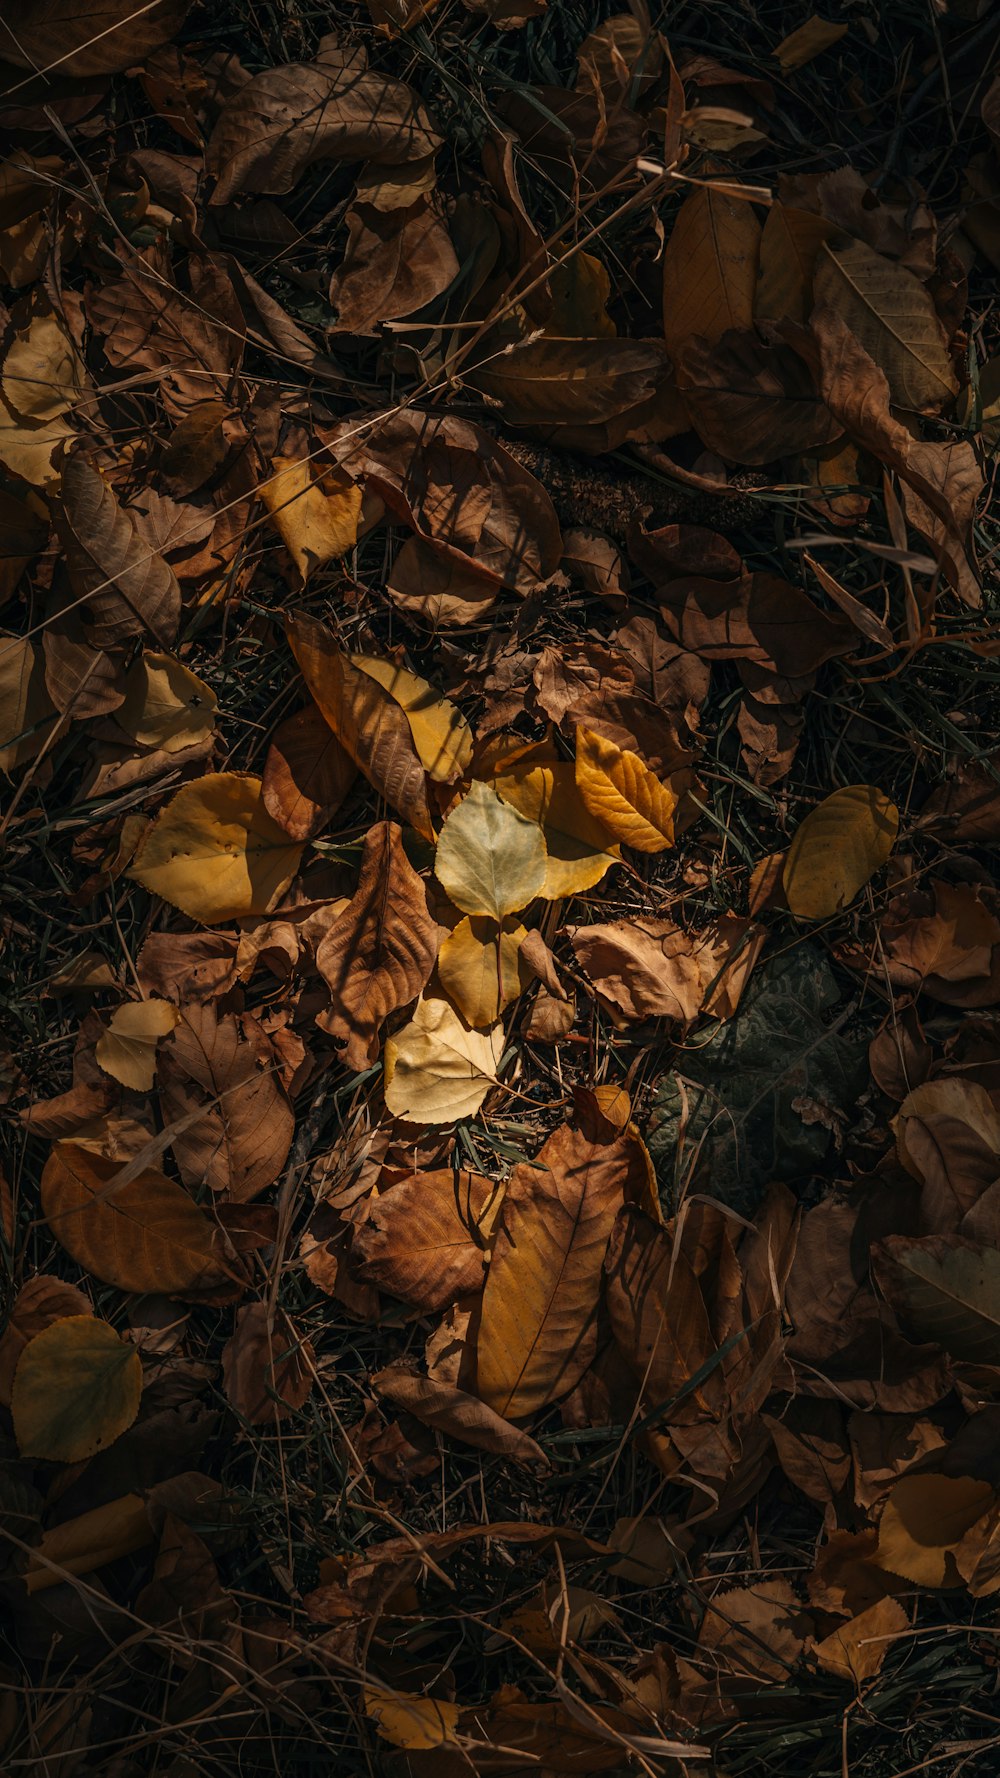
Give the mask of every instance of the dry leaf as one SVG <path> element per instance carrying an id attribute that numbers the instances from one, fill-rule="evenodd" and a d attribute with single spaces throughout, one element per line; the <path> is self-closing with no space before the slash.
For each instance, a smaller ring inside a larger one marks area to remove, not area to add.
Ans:
<path id="1" fill-rule="evenodd" d="M 370 1204 L 366 1218 L 355 1225 L 351 1259 L 361 1277 L 427 1312 L 438 1310 L 481 1288 L 486 1263 L 485 1238 L 479 1227 L 496 1194 L 494 1186 L 477 1174 L 445 1168 L 423 1172 L 380 1193 Z"/>
<path id="2" fill-rule="evenodd" d="M 848 24 L 829 21 L 813 14 L 810 18 L 783 39 L 773 52 L 784 73 L 792 72 L 812 61 L 815 57 L 841 39 L 849 29 Z"/>
<path id="3" fill-rule="evenodd" d="M 355 780 L 358 768 L 314 705 L 310 705 L 285 720 L 274 733 L 268 752 L 262 780 L 262 796 L 267 813 L 295 840 L 306 841 L 324 826 L 345 800 Z"/>
<path id="4" fill-rule="evenodd" d="M 943 331 L 930 294 L 909 269 L 873 251 L 862 240 L 824 242 L 818 257 L 815 278 L 815 301 L 835 309 L 887 378 L 893 402 L 925 413 L 936 413 L 958 390 Z"/>
<path id="5" fill-rule="evenodd" d="M 279 1177 L 287 1158 L 294 1130 L 294 1114 L 277 1071 L 276 1058 L 259 1024 L 249 1015 L 224 1014 L 210 1004 L 182 1004 L 175 1028 L 161 1048 L 159 1058 L 160 1090 L 164 1115 L 172 1131 L 171 1145 L 182 1180 L 193 1186 L 205 1185 L 242 1203 L 258 1195 Z"/>
<path id="6" fill-rule="evenodd" d="M 69 458 L 62 473 L 61 495 L 55 514 L 71 586 L 79 602 L 88 641 L 97 649 L 110 647 L 147 632 L 164 647 L 173 641 L 180 617 L 181 597 L 177 579 L 164 560 L 139 537 L 133 517 L 119 506 L 116 496 L 97 470 L 81 455 Z"/>
<path id="7" fill-rule="evenodd" d="M 179 660 L 161 653 L 143 652 L 126 675 L 124 700 L 115 713 L 116 723 L 141 746 L 159 748 L 168 753 L 177 752 L 207 739 L 215 729 L 217 702 L 216 693 Z"/>
<path id="8" fill-rule="evenodd" d="M 877 1550 L 874 1559 L 878 1565 L 923 1587 L 938 1587 L 958 1583 L 959 1575 L 950 1558 L 956 1545 L 994 1503 L 995 1493 L 990 1483 L 963 1476 L 926 1474 L 903 1477 L 892 1489 L 879 1521 Z"/>
<path id="9" fill-rule="evenodd" d="M 465 916 L 442 941 L 438 957 L 438 977 L 445 992 L 469 1026 L 478 1027 L 494 1024 L 505 1006 L 517 997 L 530 982 L 531 971 L 520 966 L 521 948 L 527 933 L 523 925 L 505 921 L 501 927 L 487 916 Z"/>
<path id="10" fill-rule="evenodd" d="M 546 850 L 541 828 L 499 797 L 489 785 L 475 781 L 462 801 L 444 821 L 435 856 L 435 873 L 454 905 L 469 915 L 487 915 L 497 921 L 523 908 L 540 893 L 546 878 Z"/>
<path id="11" fill-rule="evenodd" d="M 879 1242 L 875 1250 L 876 1273 L 905 1330 L 916 1340 L 934 1341 L 955 1358 L 979 1365 L 1000 1365 L 1000 1252 L 991 1247 L 982 1247 L 960 1237 L 929 1236 L 918 1240 L 895 1234 Z"/>
<path id="12" fill-rule="evenodd" d="M 142 1388 L 142 1364 L 135 1346 L 123 1340 L 109 1324 L 88 1315 L 61 1317 L 31 1339 L 20 1355 L 13 1383 L 11 1410 L 20 1454 L 64 1463 L 78 1463 L 111 1444 L 136 1420 Z"/>
<path id="13" fill-rule="evenodd" d="M 24 1579 L 28 1592 L 33 1594 L 58 1585 L 70 1576 L 89 1574 L 103 1566 L 142 1549 L 154 1541 L 155 1535 L 144 1501 L 140 1495 L 129 1493 L 48 1529 L 31 1555 Z"/>
<path id="14" fill-rule="evenodd" d="M 5 1408 L 10 1406 L 12 1384 L 18 1361 L 27 1344 L 39 1333 L 64 1316 L 80 1317 L 92 1313 L 91 1306 L 84 1294 L 72 1285 L 45 1274 L 38 1274 L 23 1285 L 14 1300 L 6 1327 L 0 1339 L 0 1402 Z M 11 1229 L 8 1244 L 13 1245 Z"/>
<path id="15" fill-rule="evenodd" d="M 272 473 L 259 484 L 258 491 L 293 561 L 301 583 L 305 583 L 314 569 L 348 553 L 357 543 L 362 497 L 360 488 L 346 479 L 341 487 L 327 486 L 313 478 L 310 460 L 278 457 L 271 462 Z"/>
<path id="16" fill-rule="evenodd" d="M 221 1361 L 227 1399 L 239 1416 L 254 1425 L 275 1426 L 304 1404 L 312 1389 L 315 1370 L 315 1356 L 311 1343 L 300 1334 L 291 1320 L 282 1310 L 271 1310 L 265 1302 L 254 1302 L 236 1311 L 234 1334 L 224 1347 Z"/>
<path id="17" fill-rule="evenodd" d="M 814 1652 L 821 1668 L 839 1678 L 848 1680 L 858 1687 L 877 1675 L 896 1638 L 909 1629 L 909 1616 L 899 1601 L 888 1597 L 875 1603 L 845 1624 L 839 1626 L 815 1645 Z"/>
<path id="18" fill-rule="evenodd" d="M 178 1009 L 165 1000 L 148 999 L 123 1004 L 115 1010 L 102 1037 L 98 1039 L 95 1050 L 96 1059 L 103 1070 L 133 1091 L 149 1091 L 153 1087 L 156 1071 L 156 1052 L 158 1041 L 172 1030 L 180 1017 Z"/>
<path id="19" fill-rule="evenodd" d="M 405 712 L 417 753 L 427 774 L 437 782 L 449 784 L 465 772 L 472 759 L 473 745 L 472 733 L 464 717 L 450 701 L 444 698 L 425 680 L 392 662 L 371 656 L 355 655 L 351 657 L 353 665 L 382 686 Z"/>
<path id="20" fill-rule="evenodd" d="M 183 787 L 162 809 L 141 840 L 128 875 L 152 893 L 160 896 L 203 924 L 268 912 L 289 886 L 303 851 L 269 815 L 262 801 L 261 779 L 234 773 L 214 773 Z"/>
<path id="21" fill-rule="evenodd" d="M 606 826 L 591 814 L 577 787 L 574 764 L 562 760 L 536 764 L 530 761 L 503 769 L 494 780 L 494 787 L 502 800 L 541 828 L 546 852 L 546 874 L 540 893 L 544 899 L 555 900 L 580 893 L 601 881 L 610 865 L 621 855 L 618 845 L 610 839 Z"/>
<path id="22" fill-rule="evenodd" d="M 886 863 L 896 839 L 899 817 L 897 807 L 876 787 L 855 784 L 832 793 L 807 816 L 796 831 L 784 862 L 782 885 L 789 910 L 800 919 L 827 919 L 848 906 L 868 881 Z"/>
<path id="23" fill-rule="evenodd" d="M 493 1085 L 504 1047 L 503 1029 L 499 1024 L 487 1032 L 469 1031 L 447 1001 L 422 996 L 409 1023 L 387 1040 L 385 1047 L 385 1104 L 392 1115 L 422 1126 L 447 1123 L 475 1116 Z"/>
<path id="24" fill-rule="evenodd" d="M 366 1713 L 373 1721 L 381 1738 L 394 1746 L 412 1750 L 429 1750 L 454 1743 L 460 1712 L 458 1704 L 417 1695 L 392 1692 L 379 1687 L 367 1686 L 364 1693 Z"/>
<path id="25" fill-rule="evenodd" d="M 674 840 L 674 813 L 678 802 L 671 789 L 659 779 L 636 754 L 581 726 L 576 731 L 576 784 L 587 810 L 615 839 L 645 853 L 657 853 L 670 847 Z"/>
<path id="26" fill-rule="evenodd" d="M 704 185 L 686 197 L 669 236 L 663 259 L 664 289 L 664 336 L 673 356 L 684 341 L 695 335 L 713 346 L 729 328 L 746 329 L 752 325 L 761 228 L 751 205 Z"/>
<path id="27" fill-rule="evenodd" d="M 429 980 L 437 950 L 438 928 L 427 908 L 424 886 L 405 856 L 401 829 L 391 822 L 377 822 L 366 839 L 357 888 L 349 904 L 323 937 L 316 951 L 316 965 L 331 991 L 332 1005 L 319 1016 L 323 1029 L 345 1043 L 344 1058 L 349 1067 L 361 1072 L 378 1058 L 379 1028 L 392 1012 L 416 998 Z"/>
<path id="28" fill-rule="evenodd" d="M 548 1460 L 539 1445 L 526 1433 L 512 1427 L 483 1402 L 457 1387 L 419 1375 L 398 1364 L 378 1373 L 371 1380 L 376 1393 L 396 1408 L 408 1412 L 424 1424 L 476 1448 L 483 1449 L 517 1463 L 548 1467 Z"/>
<path id="29" fill-rule="evenodd" d="M 43 657 L 38 647 L 30 640 L 0 633 L 0 769 L 8 773 L 37 756 L 51 732 L 54 707 L 46 686 Z"/>

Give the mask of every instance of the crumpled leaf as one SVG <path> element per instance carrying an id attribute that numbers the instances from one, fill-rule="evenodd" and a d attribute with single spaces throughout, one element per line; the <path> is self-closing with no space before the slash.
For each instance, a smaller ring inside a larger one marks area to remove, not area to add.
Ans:
<path id="1" fill-rule="evenodd" d="M 158 1042 L 174 1028 L 180 1016 L 178 1009 L 167 1001 L 152 999 L 126 1002 L 115 1010 L 102 1037 L 98 1039 L 95 1049 L 96 1060 L 104 1070 L 132 1091 L 149 1091 L 153 1087 L 156 1070 L 156 1051 Z"/>
<path id="2" fill-rule="evenodd" d="M 179 1018 L 159 1054 L 160 1095 L 165 1119 L 174 1131 L 170 1143 L 181 1177 L 188 1186 L 207 1187 L 241 1203 L 251 1199 L 276 1181 L 285 1163 L 294 1132 L 294 1114 L 276 1068 L 276 1058 L 259 1023 L 248 1013 L 240 1019 L 209 1004 L 181 1004 Z"/>
<path id="3" fill-rule="evenodd" d="M 392 1115 L 420 1125 L 437 1125 L 475 1116 L 495 1081 L 504 1046 L 503 1030 L 499 1023 L 486 1033 L 468 1029 L 447 1001 L 422 995 L 410 1021 L 385 1042 L 385 1103 Z"/>
<path id="4" fill-rule="evenodd" d="M 435 856 L 435 874 L 456 907 L 471 915 L 488 915 L 497 921 L 525 907 L 542 889 L 546 876 L 546 851 L 541 829 L 500 798 L 490 786 L 476 780 L 456 809 L 444 821 Z"/>
<path id="5" fill-rule="evenodd" d="M 586 809 L 617 840 L 649 855 L 670 848 L 674 840 L 674 813 L 678 802 L 670 787 L 657 778 L 640 757 L 582 726 L 576 728 L 576 784 Z"/>
<path id="6" fill-rule="evenodd" d="M 122 1339 L 110 1324 L 89 1315 L 62 1317 L 34 1337 L 23 1350 L 15 1372 L 11 1408 L 18 1448 L 23 1456 L 65 1463 L 78 1463 L 113 1443 L 137 1418 L 142 1387 L 142 1365 L 136 1346 Z"/>
<path id="7" fill-rule="evenodd" d="M 519 995 L 531 980 L 531 971 L 520 967 L 521 948 L 527 933 L 523 925 L 505 921 L 500 927 L 487 916 L 465 916 L 442 941 L 438 957 L 438 977 L 445 992 L 468 1025 L 478 1027 L 493 1024 L 505 1006 Z"/>
<path id="8" fill-rule="evenodd" d="M 120 506 L 114 493 L 97 470 L 81 455 L 71 457 L 64 466 L 56 523 L 63 546 L 69 577 L 76 597 L 82 601 L 81 612 L 89 641 L 96 648 L 108 648 L 145 632 L 167 647 L 175 637 L 180 616 L 181 600 L 179 584 L 170 566 L 139 537 L 132 516 Z"/>
<path id="9" fill-rule="evenodd" d="M 787 906 L 799 919 L 827 919 L 849 905 L 878 869 L 886 863 L 896 839 L 899 815 L 894 803 L 874 786 L 854 785 L 835 791 L 809 813 L 796 831 L 784 863 L 782 882 Z"/>
<path id="10" fill-rule="evenodd" d="M 167 654 L 145 651 L 133 664 L 125 678 L 125 697 L 115 714 L 115 721 L 140 745 L 174 753 L 205 740 L 214 731 L 218 701 L 215 692 L 182 662 Z"/>
<path id="11" fill-rule="evenodd" d="M 263 803 L 261 779 L 236 773 L 211 773 L 180 789 L 159 813 L 141 840 L 128 874 L 151 893 L 159 895 L 202 924 L 268 912 L 288 886 L 297 869 L 302 850 L 269 815 Z"/>
<path id="12" fill-rule="evenodd" d="M 373 1200 L 364 1219 L 355 1225 L 352 1243 L 352 1263 L 364 1279 L 426 1312 L 438 1310 L 481 1287 L 486 1261 L 486 1236 L 480 1226 L 496 1198 L 495 1188 L 478 1174 L 436 1167 L 384 1190 Z"/>

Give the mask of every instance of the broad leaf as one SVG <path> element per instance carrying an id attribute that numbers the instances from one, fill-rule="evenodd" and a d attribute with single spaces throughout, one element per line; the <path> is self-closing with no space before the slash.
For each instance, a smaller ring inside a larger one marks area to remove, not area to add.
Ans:
<path id="1" fill-rule="evenodd" d="M 1000 1253 L 994 1247 L 982 1247 L 958 1237 L 929 1236 L 918 1240 L 895 1234 L 882 1241 L 876 1249 L 876 1272 L 907 1333 L 916 1340 L 936 1342 L 955 1359 L 978 1365 L 1000 1365 Z"/>
<path id="2" fill-rule="evenodd" d="M 674 839 L 674 812 L 678 801 L 669 786 L 663 783 L 636 754 L 583 727 L 576 728 L 576 785 L 587 810 L 615 839 L 645 853 L 658 853 L 672 846 Z"/>
<path id="3" fill-rule="evenodd" d="M 840 239 L 822 245 L 815 277 L 816 301 L 834 307 L 888 379 L 893 403 L 923 412 L 936 413 L 959 389 L 947 348 L 945 334 L 929 291 L 912 272 L 898 262 L 885 258 L 861 241 Z"/>
<path id="4" fill-rule="evenodd" d="M 835 791 L 807 816 L 796 831 L 785 861 L 782 880 L 787 906 L 799 919 L 827 919 L 849 905 L 872 876 L 886 863 L 896 839 L 899 815 L 893 802 L 874 786 L 854 785 Z"/>
<path id="5" fill-rule="evenodd" d="M 213 773 L 182 787 L 160 812 L 140 842 L 129 874 L 144 887 L 204 924 L 267 912 L 286 890 L 297 870 L 302 850 L 272 818 L 263 805 L 261 779 L 234 773 Z"/>
<path id="6" fill-rule="evenodd" d="M 258 491 L 290 555 L 303 585 L 314 569 L 348 553 L 356 545 L 362 497 L 360 488 L 347 480 L 340 488 L 327 487 L 313 478 L 309 459 L 275 458 L 271 466 L 271 474 L 260 483 Z"/>
<path id="7" fill-rule="evenodd" d="M 519 968 L 520 950 L 527 933 L 523 925 L 506 922 L 501 926 L 487 916 L 465 916 L 442 941 L 438 958 L 438 974 L 441 985 L 468 1025 L 478 1027 L 492 1024 L 506 1005 L 517 997 L 530 982 L 531 970 Z"/>
<path id="8" fill-rule="evenodd" d="M 500 774 L 493 782 L 501 799 L 541 827 L 547 854 L 546 876 L 540 894 L 551 901 L 580 893 L 601 881 L 610 865 L 621 855 L 618 845 L 610 839 L 606 827 L 591 814 L 577 786 L 574 765 L 566 760 L 548 764 L 516 766 Z"/>
<path id="9" fill-rule="evenodd" d="M 456 907 L 469 914 L 489 915 L 496 921 L 525 907 L 541 891 L 545 881 L 547 864 L 545 844 L 540 827 L 501 800 L 490 786 L 476 780 L 461 803 L 444 821 L 435 856 L 435 874 Z"/>
<path id="10" fill-rule="evenodd" d="M 504 1045 L 502 1026 L 497 1025 L 487 1032 L 468 1030 L 447 1001 L 421 997 L 410 1022 L 388 1039 L 385 1046 L 385 1103 L 392 1115 L 420 1125 L 443 1124 L 474 1116 L 494 1084 Z"/>
<path id="11" fill-rule="evenodd" d="M 159 1051 L 160 1095 L 165 1119 L 178 1130 L 170 1142 L 183 1181 L 193 1186 L 206 1185 L 242 1203 L 255 1197 L 278 1178 L 288 1155 L 294 1128 L 294 1114 L 277 1072 L 277 1058 L 259 1024 L 251 1015 L 222 1014 L 214 1004 L 186 1004 L 181 1006 L 179 1022 Z"/>
<path id="12" fill-rule="evenodd" d="M 730 328 L 749 328 L 752 323 L 761 228 L 751 205 L 705 185 L 692 192 L 684 201 L 673 225 L 663 257 L 664 337 L 673 355 L 683 341 L 695 335 L 712 345 Z"/>
<path id="13" fill-rule="evenodd" d="M 352 1243 L 352 1261 L 364 1279 L 426 1312 L 436 1311 L 481 1288 L 486 1262 L 486 1240 L 479 1226 L 496 1197 L 496 1187 L 477 1174 L 440 1167 L 406 1179 L 377 1195 L 366 1218 L 355 1225 Z"/>
<path id="14" fill-rule="evenodd" d="M 135 1345 L 122 1339 L 111 1325 L 88 1315 L 60 1318 L 34 1337 L 23 1350 L 15 1373 L 11 1405 L 16 1437 L 21 1455 L 65 1463 L 78 1463 L 113 1443 L 133 1422 L 138 1411 L 142 1387 L 142 1364 Z"/>
<path id="15" fill-rule="evenodd" d="M 114 1011 L 104 1033 L 95 1046 L 95 1058 L 105 1071 L 131 1090 L 148 1092 L 153 1086 L 156 1069 L 156 1051 L 159 1040 L 173 1030 L 180 1016 L 178 1009 L 167 1001 L 149 999 L 124 1003 Z"/>
<path id="16" fill-rule="evenodd" d="M 989 1482 L 964 1476 L 927 1474 L 904 1477 L 896 1483 L 883 1509 L 879 1524 L 877 1553 L 874 1558 L 878 1565 L 923 1587 L 939 1587 L 958 1582 L 958 1573 L 949 1557 L 964 1535 L 994 1504 L 994 1490 Z"/>

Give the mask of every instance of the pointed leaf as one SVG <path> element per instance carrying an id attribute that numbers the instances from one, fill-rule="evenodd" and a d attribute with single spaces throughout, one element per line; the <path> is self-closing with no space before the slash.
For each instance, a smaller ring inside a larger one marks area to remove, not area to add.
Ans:
<path id="1" fill-rule="evenodd" d="M 107 648 L 147 631 L 166 647 L 176 634 L 181 608 L 180 588 L 172 569 L 140 538 L 131 515 L 120 507 L 115 495 L 95 467 L 78 454 L 65 463 L 55 521 L 63 546 L 68 574 L 86 629 L 88 639 L 96 648 Z"/>
<path id="2" fill-rule="evenodd" d="M 521 909 L 541 891 L 546 875 L 546 849 L 540 828 L 502 800 L 490 786 L 476 780 L 461 803 L 444 821 L 435 856 L 435 873 L 454 905 L 466 913 L 488 915 L 499 922 L 504 916 Z"/>
<path id="3" fill-rule="evenodd" d="M 104 1033 L 95 1046 L 95 1056 L 101 1068 L 131 1090 L 145 1092 L 152 1090 L 156 1068 L 156 1050 L 159 1040 L 172 1030 L 180 1017 L 177 1007 L 166 1001 L 155 999 L 127 1002 L 115 1010 Z"/>
<path id="4" fill-rule="evenodd" d="M 618 840 L 646 853 L 657 853 L 671 847 L 675 838 L 673 818 L 677 800 L 670 788 L 657 777 L 636 754 L 583 727 L 576 728 L 576 783 L 587 810 Z"/>
<path id="5" fill-rule="evenodd" d="M 785 860 L 782 881 L 788 908 L 800 919 L 821 919 L 830 917 L 850 904 L 873 875 L 886 863 L 895 841 L 899 817 L 897 807 L 876 787 L 855 784 L 836 791 L 808 815 L 797 830 Z"/>
<path id="6" fill-rule="evenodd" d="M 410 1022 L 387 1040 L 385 1047 L 385 1103 L 392 1115 L 420 1125 L 443 1124 L 474 1116 L 493 1085 L 505 1043 L 501 1025 L 487 1032 L 469 1031 L 447 1001 L 422 997 Z"/>

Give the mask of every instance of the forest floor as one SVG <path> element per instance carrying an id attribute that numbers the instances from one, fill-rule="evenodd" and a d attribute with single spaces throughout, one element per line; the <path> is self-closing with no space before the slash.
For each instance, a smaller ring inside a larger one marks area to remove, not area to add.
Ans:
<path id="1" fill-rule="evenodd" d="M 616 8 L 609 0 L 388 0 L 329 5 L 29 0 L 0 29 L 0 751 L 4 868 L 0 902 L 0 1292 L 0 1773 L 50 1778 L 643 1773 L 649 1778 L 986 1778 L 1000 1769 L 1000 621 L 994 481 L 1000 434 L 1000 36 L 989 0 L 828 5 L 730 0 Z"/>

